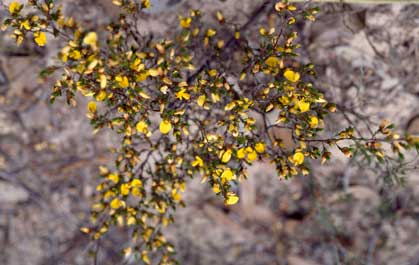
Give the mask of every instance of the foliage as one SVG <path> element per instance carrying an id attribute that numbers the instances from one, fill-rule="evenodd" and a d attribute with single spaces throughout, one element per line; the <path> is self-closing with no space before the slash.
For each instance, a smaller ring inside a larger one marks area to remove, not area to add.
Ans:
<path id="1" fill-rule="evenodd" d="M 54 102 L 57 97 L 65 97 L 68 104 L 75 106 L 77 93 L 90 98 L 87 108 L 87 115 L 96 132 L 107 127 L 120 135 L 121 144 L 115 151 L 115 165 L 100 167 L 100 182 L 96 189 L 96 200 L 91 211 L 92 226 L 81 230 L 96 240 L 103 236 L 113 226 L 130 228 L 132 242 L 124 251 L 125 255 L 137 255 L 147 264 L 151 263 L 150 252 L 158 256 L 161 264 L 173 264 L 174 247 L 163 237 L 162 228 L 174 222 L 173 211 L 184 204 L 182 197 L 187 181 L 194 177 L 200 177 L 215 193 L 223 198 L 226 205 L 236 204 L 240 198 L 233 190 L 234 186 L 247 178 L 246 167 L 261 159 L 275 163 L 280 178 L 289 178 L 299 174 L 309 175 L 309 160 L 320 160 L 322 164 L 331 158 L 332 148 L 337 148 L 347 157 L 356 156 L 370 165 L 376 163 L 399 170 L 398 165 L 405 166 L 403 152 L 419 146 L 417 137 L 406 135 L 402 137 L 393 131 L 394 125 L 386 121 L 366 136 L 349 126 L 333 134 L 323 133 L 324 121 L 328 114 L 336 111 L 336 105 L 327 101 L 312 83 L 316 76 L 314 65 L 299 62 L 296 22 L 306 20 L 313 21 L 318 9 L 305 4 L 298 7 L 284 2 L 272 3 L 268 1 L 261 8 L 270 10 L 272 18 L 268 25 L 261 25 L 259 32 L 245 32 L 246 25 L 241 27 L 226 19 L 220 10 L 214 14 L 216 24 L 207 23 L 200 10 L 192 10 L 188 16 L 180 16 L 178 30 L 172 37 L 159 40 L 140 35 L 136 18 L 150 6 L 149 0 L 113 0 L 121 9 L 119 20 L 108 25 L 105 31 L 96 32 L 85 28 L 71 17 L 65 17 L 53 0 L 29 0 L 26 6 L 15 2 L 8 6 L 9 16 L 3 21 L 2 29 L 10 31 L 18 46 L 29 37 L 40 47 L 47 45 L 47 34 L 60 40 L 61 49 L 56 58 L 56 64 L 44 70 L 40 75 L 57 77 L 50 100 Z M 293 148 L 287 147 L 281 137 L 275 136 L 274 130 L 284 130 L 292 136 Z"/>

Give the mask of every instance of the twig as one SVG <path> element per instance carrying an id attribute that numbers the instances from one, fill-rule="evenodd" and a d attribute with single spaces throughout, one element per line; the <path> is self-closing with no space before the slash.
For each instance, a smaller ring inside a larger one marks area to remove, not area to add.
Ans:
<path id="1" fill-rule="evenodd" d="M 269 1 L 266 1 L 257 8 L 251 15 L 247 22 L 240 27 L 239 30 L 241 32 L 247 29 L 262 13 L 265 9 L 268 4 L 272 2 L 268 0 Z M 212 61 L 218 57 L 215 55 L 213 55 L 204 62 L 198 69 L 198 70 L 189 77 L 188 76 L 187 82 L 189 83 L 195 80 L 199 75 L 201 73 L 205 70 L 210 63 Z M 229 39 L 226 43 L 225 48 L 227 48 L 231 46 L 236 40 L 234 36 L 233 36 L 229 38 Z"/>

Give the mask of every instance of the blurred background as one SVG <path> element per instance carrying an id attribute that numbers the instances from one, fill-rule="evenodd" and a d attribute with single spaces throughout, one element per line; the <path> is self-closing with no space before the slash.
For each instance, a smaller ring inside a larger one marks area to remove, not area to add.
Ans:
<path id="1" fill-rule="evenodd" d="M 313 162 L 311 175 L 282 181 L 270 165 L 262 161 L 249 168 L 250 178 L 240 187 L 241 199 L 239 205 L 226 208 L 222 201 L 197 180 L 190 183 L 185 200 L 188 206 L 176 212 L 177 220 L 166 232 L 177 248 L 178 258 L 182 264 L 299 265 L 335 265 L 339 264 L 392 265 L 419 265 L 419 171 L 410 171 L 400 179 L 394 180 L 381 171 L 370 170 L 352 160 L 337 154 L 334 159 L 322 166 Z M 0 264 L 19 265 L 94 264 L 91 253 L 92 249 L 98 253 L 97 264 L 123 264 L 120 251 L 127 241 L 127 235 L 115 230 L 96 248 L 79 229 L 82 225 L 86 225 L 99 166 L 114 161 L 108 148 L 114 147 L 119 139 L 111 132 L 103 131 L 94 136 L 85 114 L 86 102 L 81 98 L 73 109 L 60 99 L 52 106 L 48 102 L 52 84 L 40 82 L 37 74 L 43 67 L 52 64 L 59 45 L 51 39 L 47 48 L 40 48 L 28 42 L 18 48 L 4 32 L 0 32 Z M 353 121 L 361 126 L 365 121 L 375 123 L 386 118 L 396 123 L 400 130 L 419 135 L 419 5 L 370 5 L 320 4 L 321 12 L 316 22 L 298 25 L 303 59 L 314 63 L 318 72 L 317 86 L 328 98 L 342 106 Z M 262 1 L 240 0 L 154 0 L 152 10 L 141 18 L 141 29 L 158 37 L 173 33 L 178 23 L 178 15 L 186 14 L 190 8 L 198 8 L 205 12 L 222 10 L 226 18 L 242 25 Z M 65 13 L 83 21 L 89 27 L 100 27 L 119 15 L 111 0 L 61 0 Z M 329 118 L 330 129 L 346 127 L 348 121 L 339 113 Z M 0 18 L 5 15 L 5 10 L 0 10 Z M 260 21 L 269 19 L 262 15 Z M 6 4 L 12 1 L 2 0 Z"/>

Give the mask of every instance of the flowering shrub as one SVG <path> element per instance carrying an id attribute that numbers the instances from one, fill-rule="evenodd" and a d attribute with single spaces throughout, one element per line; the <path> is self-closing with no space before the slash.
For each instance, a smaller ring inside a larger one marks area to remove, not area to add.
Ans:
<path id="1" fill-rule="evenodd" d="M 224 17 L 220 10 L 213 14 L 217 24 L 206 23 L 200 10 L 192 10 L 188 15 L 180 16 L 178 29 L 173 36 L 162 39 L 151 39 L 140 34 L 136 22 L 136 17 L 151 5 L 148 0 L 116 0 L 112 2 L 122 10 L 119 20 L 108 25 L 104 31 L 91 31 L 70 17 L 65 17 L 53 0 L 29 0 L 26 5 L 13 2 L 7 7 L 9 15 L 3 22 L 2 29 L 7 30 L 19 46 L 24 40 L 31 41 L 42 47 L 47 45 L 47 34 L 60 40 L 61 46 L 54 65 L 45 69 L 40 76 L 57 78 L 50 99 L 53 103 L 57 97 L 64 97 L 68 104 L 75 106 L 77 93 L 89 98 L 87 114 L 95 131 L 108 128 L 120 135 L 121 143 L 115 154 L 115 165 L 100 166 L 100 182 L 96 188 L 96 201 L 91 210 L 92 226 L 81 229 L 95 240 L 105 235 L 111 226 L 128 227 L 132 238 L 130 246 L 124 249 L 125 255 L 138 255 L 146 265 L 158 257 L 160 264 L 173 264 L 174 247 L 164 238 L 162 227 L 174 222 L 173 211 L 184 204 L 182 197 L 188 179 L 198 177 L 229 205 L 236 204 L 240 197 L 231 187 L 247 179 L 246 167 L 259 159 L 275 164 L 279 178 L 290 178 L 298 174 L 309 175 L 309 161 L 317 159 L 324 163 L 331 158 L 331 148 L 337 148 L 349 158 L 355 154 L 371 162 L 374 160 L 386 166 L 403 165 L 404 151 L 414 148 L 418 149 L 418 137 L 406 135 L 401 136 L 393 131 L 393 125 L 385 121 L 368 135 L 363 135 L 354 128 L 345 128 L 333 134 L 323 133 L 326 115 L 337 110 L 336 105 L 326 99 L 312 83 L 316 75 L 313 64 L 303 64 L 299 61 L 296 22 L 302 20 L 314 21 L 318 9 L 307 5 L 296 6 L 285 2 L 266 1 L 259 9 L 272 12 L 270 25 L 260 25 L 259 32 L 246 32 L 248 23 L 256 23 L 253 18 L 245 25 L 240 27 Z M 283 137 L 277 135 L 278 129 L 287 132 L 292 138 L 292 147 L 285 145 Z"/>

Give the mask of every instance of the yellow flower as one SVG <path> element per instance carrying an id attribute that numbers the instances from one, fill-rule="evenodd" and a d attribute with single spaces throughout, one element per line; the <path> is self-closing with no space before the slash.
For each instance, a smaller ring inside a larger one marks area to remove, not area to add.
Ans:
<path id="1" fill-rule="evenodd" d="M 198 156 L 195 156 L 195 160 L 192 162 L 192 166 L 195 167 L 203 167 L 204 164 L 202 159 Z"/>
<path id="2" fill-rule="evenodd" d="M 150 260 L 147 254 L 147 251 L 144 250 L 141 255 L 141 257 L 144 263 L 148 265 L 149 263 L 150 265 Z"/>
<path id="3" fill-rule="evenodd" d="M 159 127 L 161 133 L 163 134 L 167 134 L 171 131 L 172 127 L 171 123 L 169 122 L 171 121 L 166 120 L 162 120 Z"/>
<path id="4" fill-rule="evenodd" d="M 136 218 L 132 216 L 130 216 L 129 218 L 128 216 L 127 223 L 128 226 L 133 225 L 136 223 Z"/>
<path id="5" fill-rule="evenodd" d="M 123 88 L 125 88 L 129 87 L 129 81 L 127 77 L 125 76 L 121 76 L 119 75 L 115 77 L 115 81 L 117 81 L 119 86 Z"/>
<path id="6" fill-rule="evenodd" d="M 176 92 L 176 97 L 180 100 L 188 100 L 190 99 L 190 95 L 187 93 L 185 88 L 182 88 L 180 91 Z"/>
<path id="7" fill-rule="evenodd" d="M 217 194 L 221 191 L 220 188 L 219 184 L 214 184 L 212 188 L 213 192 Z"/>
<path id="8" fill-rule="evenodd" d="M 134 187 L 132 190 L 132 195 L 136 197 L 140 197 L 142 196 L 141 192 L 139 188 Z"/>
<path id="9" fill-rule="evenodd" d="M 114 173 L 112 175 L 111 173 L 108 177 L 108 179 L 114 182 L 115 184 L 119 182 L 119 178 L 118 174 Z"/>
<path id="10" fill-rule="evenodd" d="M 123 194 L 124 196 L 129 194 L 129 189 L 130 191 L 129 184 L 127 183 L 123 183 L 125 184 L 122 184 L 120 188 L 122 196 Z"/>
<path id="11" fill-rule="evenodd" d="M 304 161 L 304 154 L 301 152 L 296 152 L 293 156 L 293 162 L 297 165 L 299 165 L 303 163 Z"/>
<path id="12" fill-rule="evenodd" d="M 133 179 L 130 184 L 131 187 L 135 187 L 139 188 L 137 187 L 142 187 L 142 181 L 138 179 Z"/>
<path id="13" fill-rule="evenodd" d="M 315 116 L 310 116 L 310 122 L 309 120 L 310 127 L 315 128 L 319 127 L 318 126 L 319 121 L 317 117 Z"/>
<path id="14" fill-rule="evenodd" d="M 297 9 L 296 6 L 292 5 L 290 5 L 286 8 L 291 11 L 295 11 Z"/>
<path id="15" fill-rule="evenodd" d="M 215 77 L 218 73 L 216 69 L 212 69 L 208 71 L 208 75 L 212 77 Z"/>
<path id="16" fill-rule="evenodd" d="M 23 21 L 20 25 L 20 29 L 25 28 L 26 30 L 30 30 L 30 25 L 29 20 L 27 20 Z"/>
<path id="17" fill-rule="evenodd" d="M 284 72 L 284 77 L 291 82 L 298 82 L 300 78 L 300 74 L 291 70 L 290 71 L 289 69 Z"/>
<path id="18" fill-rule="evenodd" d="M 101 74 L 100 77 L 100 88 L 102 89 L 106 88 L 107 84 L 107 79 L 105 75 L 103 74 Z"/>
<path id="19" fill-rule="evenodd" d="M 97 34 L 94 32 L 90 32 L 87 34 L 86 35 L 83 40 L 83 44 L 91 46 L 93 48 L 97 47 Z"/>
<path id="20" fill-rule="evenodd" d="M 86 234 L 89 234 L 91 230 L 90 229 L 86 227 L 82 227 L 81 229 L 80 227 L 80 231 Z"/>
<path id="21" fill-rule="evenodd" d="M 21 10 L 22 5 L 17 2 L 12 2 L 9 6 L 9 10 L 10 14 L 14 14 Z"/>
<path id="22" fill-rule="evenodd" d="M 235 179 L 235 175 L 234 174 L 231 170 L 232 169 L 226 169 L 226 171 L 225 169 L 221 175 L 221 180 L 222 178 L 223 182 L 233 180 L 231 179 Z"/>
<path id="23" fill-rule="evenodd" d="M 310 103 L 303 100 L 302 100 L 298 102 L 298 108 L 299 108 L 301 112 L 308 112 L 306 111 L 310 110 Z"/>
<path id="24" fill-rule="evenodd" d="M 215 30 L 210 28 L 209 30 L 208 28 L 206 35 L 207 37 L 211 37 L 215 35 L 216 35 L 216 31 Z"/>
<path id="25" fill-rule="evenodd" d="M 180 26 L 183 28 L 189 28 L 192 21 L 193 20 L 189 17 L 184 18 L 184 17 L 181 16 L 179 17 L 180 21 Z"/>
<path id="26" fill-rule="evenodd" d="M 227 150 L 222 152 L 221 155 L 221 161 L 224 163 L 228 163 L 230 161 L 232 154 L 232 153 L 231 149 L 229 149 Z"/>
<path id="27" fill-rule="evenodd" d="M 256 160 L 257 158 L 257 153 L 256 151 L 252 149 L 252 151 L 248 152 L 247 156 L 247 160 L 251 162 Z"/>
<path id="28" fill-rule="evenodd" d="M 279 2 L 275 4 L 275 10 L 279 12 L 286 7 L 286 3 L 280 2 Z"/>
<path id="29" fill-rule="evenodd" d="M 227 199 L 226 197 L 225 204 L 228 205 L 232 205 L 236 204 L 239 200 L 239 197 L 233 192 L 228 192 L 227 195 Z"/>
<path id="30" fill-rule="evenodd" d="M 35 41 L 37 45 L 41 47 L 46 45 L 47 40 L 46 39 L 46 34 L 43 32 L 35 32 L 34 35 L 34 41 Z"/>
<path id="31" fill-rule="evenodd" d="M 123 206 L 124 203 L 120 200 L 118 198 L 114 198 L 111 202 L 110 205 L 112 209 L 117 209 Z"/>
<path id="32" fill-rule="evenodd" d="M 258 143 L 257 144 L 256 142 L 255 149 L 258 153 L 264 153 L 265 151 L 265 144 L 260 142 Z"/>
<path id="33" fill-rule="evenodd" d="M 142 6 L 147 9 L 151 7 L 150 1 L 148 0 L 142 0 Z"/>
<path id="34" fill-rule="evenodd" d="M 203 107 L 205 103 L 206 99 L 206 96 L 204 95 L 200 95 L 202 96 L 199 96 L 197 100 L 197 104 L 201 107 Z"/>
<path id="35" fill-rule="evenodd" d="M 96 96 L 95 95 L 95 99 L 99 101 L 103 101 L 105 100 L 107 95 L 105 90 L 100 90 Z"/>
<path id="36" fill-rule="evenodd" d="M 246 155 L 246 151 L 245 148 L 240 148 L 237 152 L 237 156 L 239 159 L 243 159 Z"/>
<path id="37" fill-rule="evenodd" d="M 87 108 L 88 112 L 91 113 L 95 113 L 97 111 L 97 107 L 95 102 L 92 101 L 88 103 Z"/>
<path id="38" fill-rule="evenodd" d="M 265 64 L 272 68 L 274 68 L 278 66 L 280 62 L 280 60 L 275 56 L 271 56 L 269 57 L 265 60 Z"/>
<path id="39" fill-rule="evenodd" d="M 149 76 L 155 77 L 159 75 L 159 71 L 156 69 L 149 69 L 148 71 L 148 75 L 151 75 Z"/>
<path id="40" fill-rule="evenodd" d="M 172 192 L 172 197 L 175 201 L 179 202 L 182 198 L 181 194 L 178 193 L 176 189 L 173 189 Z"/>
<path id="41" fill-rule="evenodd" d="M 233 101 L 229 103 L 225 106 L 224 110 L 226 111 L 229 111 L 233 109 L 236 105 L 236 103 L 237 102 Z"/>
<path id="42" fill-rule="evenodd" d="M 136 127 L 137 131 L 143 133 L 143 134 L 147 134 L 148 132 L 148 126 L 146 122 L 144 121 L 139 121 L 136 125 Z"/>

